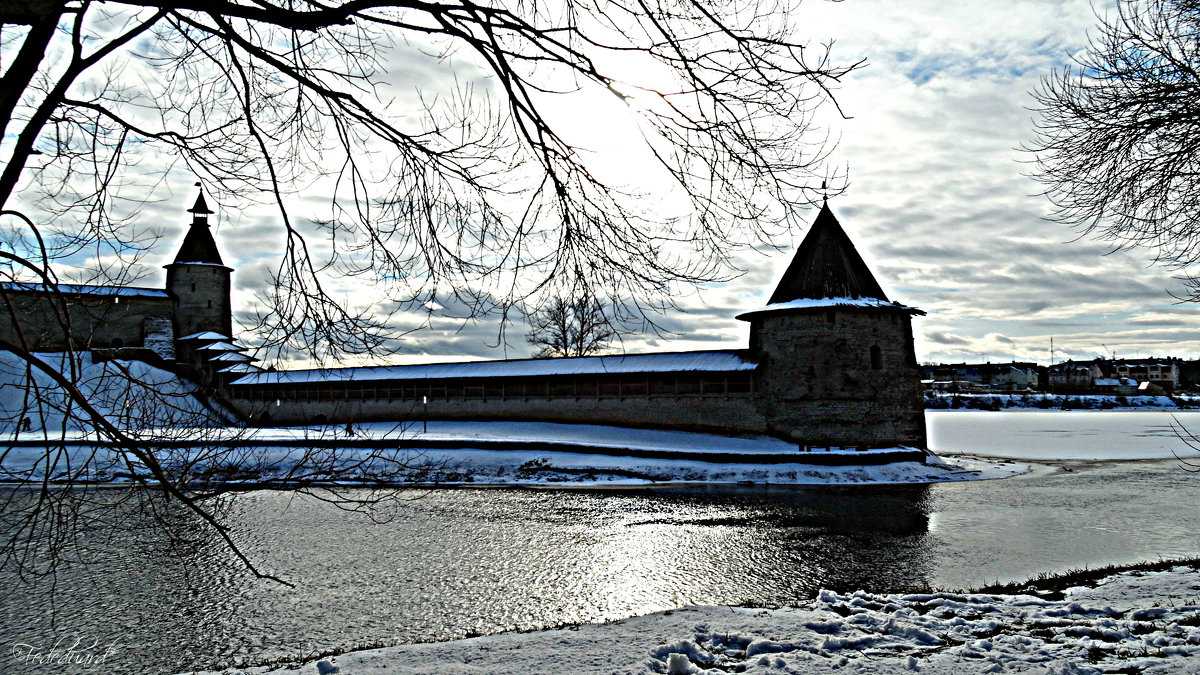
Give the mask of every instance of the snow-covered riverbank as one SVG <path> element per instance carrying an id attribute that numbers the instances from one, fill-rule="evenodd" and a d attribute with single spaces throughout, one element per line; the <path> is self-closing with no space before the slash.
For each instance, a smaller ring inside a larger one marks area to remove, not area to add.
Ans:
<path id="1" fill-rule="evenodd" d="M 1200 577 L 1194 568 L 1179 567 L 1163 572 L 1127 572 L 1107 578 L 1094 588 L 1070 588 L 1062 600 L 1047 600 L 1028 595 L 940 594 L 879 595 L 860 592 L 843 595 L 825 591 L 812 601 L 794 608 L 688 607 L 611 623 L 532 633 L 512 633 L 441 643 L 408 645 L 353 653 L 285 669 L 258 668 L 235 672 L 379 674 L 414 673 L 479 673 L 525 675 L 532 673 L 766 673 L 869 672 L 986 673 L 1019 672 L 1082 674 L 1123 672 L 1154 673 L 1200 673 Z"/>
<path id="2" fill-rule="evenodd" d="M 770 436 L 736 437 L 671 430 L 637 429 L 599 425 L 493 421 L 434 421 L 401 423 L 379 422 L 340 426 L 177 428 L 162 431 L 138 430 L 144 438 L 194 445 L 174 448 L 173 452 L 205 458 L 193 471 L 199 477 L 236 475 L 240 481 L 262 481 L 286 475 L 314 446 L 337 451 L 346 464 L 356 463 L 363 452 L 401 450 L 403 458 L 416 470 L 398 478 L 396 482 L 425 485 L 533 485 L 612 486 L 660 485 L 666 483 L 738 483 L 803 485 L 924 483 L 1003 478 L 1028 471 L 1026 466 L 1004 460 L 929 457 L 925 463 L 899 460 L 922 454 L 911 448 L 889 448 L 861 451 L 856 448 L 832 448 L 801 452 L 796 445 Z M 74 470 L 87 465 L 89 478 L 101 482 L 128 482 L 127 467 L 120 455 L 92 444 L 88 431 L 66 432 L 65 437 L 80 444 L 69 445 L 65 454 Z M 52 476 L 63 468 L 43 462 L 47 440 L 41 431 L 12 433 L 14 444 L 0 461 L 0 473 L 40 472 L 49 465 Z M 225 471 L 236 460 L 236 471 Z"/>
<path id="3" fill-rule="evenodd" d="M 1045 410 L 1090 411 L 1171 410 L 1195 408 L 1200 403 L 1200 399 L 1194 393 L 1171 395 L 1061 394 L 1041 392 L 1031 392 L 1015 394 L 995 393 L 955 393 L 938 392 L 925 394 L 926 410 Z"/>

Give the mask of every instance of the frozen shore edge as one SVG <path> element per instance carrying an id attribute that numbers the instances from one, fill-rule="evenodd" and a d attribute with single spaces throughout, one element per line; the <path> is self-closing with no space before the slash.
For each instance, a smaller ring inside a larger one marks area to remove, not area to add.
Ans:
<path id="1" fill-rule="evenodd" d="M 845 668 L 847 672 L 999 673 L 1012 670 L 1091 675 L 1106 672 L 1175 673 L 1199 671 L 1193 660 L 1200 655 L 1200 578 L 1195 561 L 1152 564 L 1103 574 L 1098 579 L 1063 590 L 1057 599 L 1030 594 L 934 592 L 891 594 L 818 592 L 817 598 L 790 608 L 703 606 L 666 610 L 609 623 L 597 623 L 526 633 L 508 633 L 444 642 L 413 644 L 352 652 L 296 664 L 219 671 L 227 675 L 295 674 L 482 673 L 509 675 L 548 672 L 619 673 L 826 672 Z"/>

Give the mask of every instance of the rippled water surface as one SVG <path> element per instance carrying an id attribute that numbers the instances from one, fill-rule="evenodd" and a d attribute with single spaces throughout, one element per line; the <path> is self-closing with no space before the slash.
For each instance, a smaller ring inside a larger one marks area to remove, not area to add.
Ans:
<path id="1" fill-rule="evenodd" d="M 7 570 L 0 602 L 0 640 L 39 645 L 81 637 L 112 646 L 111 672 L 171 672 L 378 644 L 449 639 L 472 634 L 619 618 L 686 604 L 794 602 L 822 588 L 885 590 L 925 586 L 958 587 L 1025 577 L 1043 571 L 1200 553 L 1195 477 L 1173 461 L 1074 464 L 1071 471 L 1048 467 L 1008 480 L 912 487 L 798 488 L 688 488 L 614 491 L 450 490 L 428 492 L 398 506 L 391 520 L 380 524 L 308 498 L 262 493 L 240 496 L 232 506 L 237 539 L 261 569 L 293 583 L 294 588 L 252 578 L 218 543 L 181 527 L 182 542 L 170 544 L 131 523 L 118 534 L 87 537 L 83 556 L 96 563 L 62 570 L 55 580 L 19 581 Z M 0 671 L 48 672 L 43 668 L 16 664 L 0 651 Z"/>

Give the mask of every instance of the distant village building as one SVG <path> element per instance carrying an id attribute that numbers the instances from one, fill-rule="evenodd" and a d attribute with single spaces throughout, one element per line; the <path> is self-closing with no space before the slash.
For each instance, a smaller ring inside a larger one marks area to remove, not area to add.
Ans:
<path id="1" fill-rule="evenodd" d="M 76 347 L 120 349 L 126 354 L 149 351 L 186 369 L 213 386 L 250 421 L 264 424 L 351 423 L 373 420 L 457 419 L 576 422 L 745 434 L 768 434 L 795 442 L 801 449 L 912 447 L 914 460 L 924 457 L 926 435 L 920 370 L 915 359 L 911 319 L 924 312 L 889 300 L 828 206 L 824 204 L 766 306 L 737 316 L 749 324 L 749 345 L 745 349 L 310 370 L 262 371 L 233 339 L 230 297 L 232 269 L 224 265 L 207 223 L 208 209 L 202 194 L 190 211 L 194 220 L 168 272 L 165 290 L 94 287 L 67 290 L 72 320 L 69 335 Z M 8 283 L 0 294 L 22 320 L 5 325 L 7 339 L 20 332 L 34 349 L 64 349 L 64 330 L 34 310 L 58 301 L 42 287 Z"/>
<path id="2" fill-rule="evenodd" d="M 1097 393 L 1123 395 L 1135 395 L 1139 394 L 1139 382 L 1130 378 L 1120 378 L 1106 377 L 1104 378 L 1096 378 L 1093 382 L 1094 389 Z"/>
<path id="3" fill-rule="evenodd" d="M 1050 391 L 1060 393 L 1067 393 L 1092 390 L 1094 386 L 1094 380 L 1106 376 L 1098 361 L 1094 362 L 1079 362 L 1068 360 L 1048 367 L 1048 378 Z"/>
<path id="4" fill-rule="evenodd" d="M 1117 377 L 1133 379 L 1140 383 L 1147 383 L 1152 384 L 1168 392 L 1178 389 L 1181 383 L 1180 368 L 1178 362 L 1173 359 L 1150 359 L 1125 359 L 1114 361 L 1112 365 L 1113 372 Z"/>
<path id="5" fill-rule="evenodd" d="M 1010 391 L 1021 391 L 1037 389 L 1039 385 L 1039 370 L 1037 364 L 1013 361 L 1009 363 L 982 363 L 970 364 L 966 363 L 952 364 L 924 365 L 922 369 L 931 389 L 938 391 L 959 392 Z"/>
<path id="6" fill-rule="evenodd" d="M 1168 393 L 1179 389 L 1183 383 L 1181 375 L 1181 364 L 1177 358 L 1109 359 L 1097 358 L 1090 362 L 1067 361 L 1048 367 L 1049 386 L 1051 390 L 1058 393 L 1129 393 L 1155 394 Z"/>

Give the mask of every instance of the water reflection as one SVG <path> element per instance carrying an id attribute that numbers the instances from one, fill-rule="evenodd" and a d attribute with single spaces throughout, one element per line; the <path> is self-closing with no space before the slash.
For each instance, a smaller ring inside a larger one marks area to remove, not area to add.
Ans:
<path id="1" fill-rule="evenodd" d="M 594 531 L 594 543 L 587 548 L 589 567 L 581 572 L 582 591 L 602 602 L 598 620 L 690 604 L 787 603 L 808 597 L 821 587 L 919 585 L 926 580 L 929 564 L 921 543 L 928 522 L 926 488 L 902 490 L 843 490 L 780 488 L 751 489 L 710 487 L 665 489 L 634 496 L 619 496 L 631 508 L 616 521 L 619 527 Z M 887 540 L 890 553 L 882 553 L 879 543 Z"/>
<path id="2" fill-rule="evenodd" d="M 294 582 L 295 589 L 253 579 L 228 551 L 179 522 L 175 541 L 163 539 L 136 517 L 116 533 L 97 529 L 86 534 L 79 558 L 93 563 L 63 570 L 54 581 L 19 582 L 10 567 L 2 570 L 6 593 L 0 594 L 0 641 L 46 644 L 61 636 L 85 635 L 119 643 L 113 672 L 175 672 L 382 644 L 448 639 L 477 634 L 619 618 L 686 604 L 785 604 L 802 600 L 821 587 L 880 591 L 926 586 L 965 586 L 1052 570 L 1199 552 L 1193 477 L 1170 462 L 1078 466 L 1073 473 L 1050 470 L 1015 479 L 956 485 L 813 488 L 678 487 L 652 490 L 576 491 L 493 489 L 435 491 L 400 506 L 393 519 L 380 525 L 312 499 L 277 493 L 244 494 L 229 504 L 235 539 L 264 570 Z M 3 661 L 4 672 L 46 672 Z"/>
<path id="3" fill-rule="evenodd" d="M 62 571 L 54 585 L 8 583 L 13 591 L 0 600 L 4 637 L 43 642 L 68 633 L 120 641 L 119 657 L 136 658 L 139 671 L 227 665 L 330 648 L 441 639 L 566 623 L 614 619 L 687 604 L 794 603 L 822 587 L 885 587 L 918 585 L 928 580 L 928 552 L 922 542 L 928 522 L 926 489 L 682 488 L 658 491 L 589 491 L 465 490 L 433 492 L 405 505 L 390 522 L 376 525 L 313 499 L 269 493 L 244 494 L 230 505 L 239 543 L 264 570 L 297 584 L 295 589 L 253 579 L 216 542 L 183 535 L 172 541 L 146 541 L 150 529 L 139 525 L 100 537 L 100 529 L 86 536 L 89 565 Z"/>

